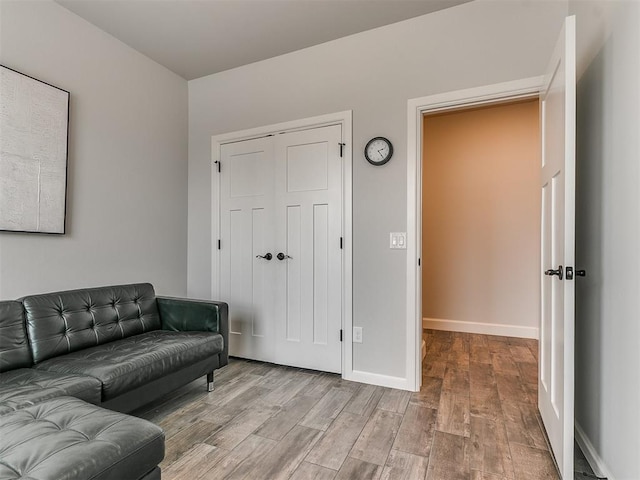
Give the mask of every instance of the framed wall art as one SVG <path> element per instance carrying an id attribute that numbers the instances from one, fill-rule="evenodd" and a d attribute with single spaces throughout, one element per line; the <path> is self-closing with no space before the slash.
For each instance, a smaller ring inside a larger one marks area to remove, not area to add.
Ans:
<path id="1" fill-rule="evenodd" d="M 0 230 L 4 231 L 65 234 L 66 193 L 68 156 L 69 92 L 0 65 Z"/>

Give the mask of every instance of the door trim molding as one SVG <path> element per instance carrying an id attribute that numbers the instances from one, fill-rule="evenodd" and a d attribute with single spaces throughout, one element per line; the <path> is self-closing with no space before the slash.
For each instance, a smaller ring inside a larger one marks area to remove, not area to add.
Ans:
<path id="1" fill-rule="evenodd" d="M 273 135 L 334 125 L 342 125 L 342 140 L 344 144 L 342 171 L 342 223 L 343 245 L 342 280 L 342 324 L 343 334 L 341 366 L 342 365 L 342 378 L 352 378 L 353 367 L 352 356 L 352 291 L 353 277 L 352 262 L 353 245 L 352 238 L 352 110 L 339 112 L 290 121 L 248 129 L 211 136 L 211 184 L 212 188 L 211 207 L 211 298 L 219 298 L 220 285 L 219 284 L 220 252 L 217 248 L 217 241 L 220 237 L 220 176 L 213 166 L 215 161 L 220 161 L 220 150 L 222 145 Z"/>
<path id="2" fill-rule="evenodd" d="M 407 213 L 406 314 L 406 388 L 415 391 L 420 390 L 422 373 L 421 344 L 422 334 L 421 301 L 421 267 L 417 265 L 421 255 L 422 236 L 421 227 L 422 193 L 421 161 L 422 157 L 422 118 L 424 114 L 467 108 L 476 106 L 506 102 L 522 99 L 538 97 L 540 88 L 543 84 L 543 77 L 539 76 L 519 80 L 427 96 L 408 100 L 407 105 Z"/>

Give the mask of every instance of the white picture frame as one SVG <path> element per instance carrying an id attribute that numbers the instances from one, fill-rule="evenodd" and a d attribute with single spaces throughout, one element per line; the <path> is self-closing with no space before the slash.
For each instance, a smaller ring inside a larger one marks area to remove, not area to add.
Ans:
<path id="1" fill-rule="evenodd" d="M 60 234 L 65 234 L 69 115 L 69 92 L 21 73 L 0 64 L 0 231 L 13 232 Z"/>

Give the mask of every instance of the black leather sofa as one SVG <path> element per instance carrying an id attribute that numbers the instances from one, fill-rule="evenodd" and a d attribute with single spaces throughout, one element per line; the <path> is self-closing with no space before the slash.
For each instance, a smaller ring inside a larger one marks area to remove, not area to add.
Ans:
<path id="1" fill-rule="evenodd" d="M 213 388 L 213 371 L 228 363 L 228 312 L 226 303 L 156 297 L 151 284 L 136 284 L 67 291 L 29 296 L 16 301 L 0 301 L 0 480 L 97 480 L 160 479 L 159 465 L 164 455 L 164 432 L 152 423 L 125 414 L 205 374 L 210 392 Z"/>

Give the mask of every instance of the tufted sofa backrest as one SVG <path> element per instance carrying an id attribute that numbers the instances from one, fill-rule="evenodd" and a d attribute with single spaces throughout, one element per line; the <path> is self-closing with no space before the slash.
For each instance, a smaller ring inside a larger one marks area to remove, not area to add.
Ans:
<path id="1" fill-rule="evenodd" d="M 2 301 L 0 304 L 0 372 L 21 368 L 29 367 L 33 364 L 25 329 L 23 305 L 17 301 Z"/>
<path id="2" fill-rule="evenodd" d="M 154 288 L 149 284 L 133 284 L 75 290 L 24 297 L 22 301 L 26 315 L 26 322 L 29 341 L 34 362 L 38 363 L 50 358 L 93 346 L 154 330 L 160 329 L 160 319 L 157 308 Z"/>

